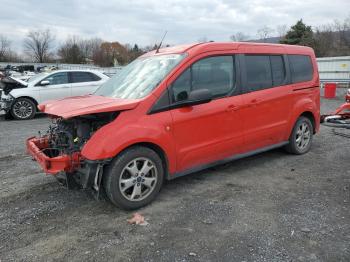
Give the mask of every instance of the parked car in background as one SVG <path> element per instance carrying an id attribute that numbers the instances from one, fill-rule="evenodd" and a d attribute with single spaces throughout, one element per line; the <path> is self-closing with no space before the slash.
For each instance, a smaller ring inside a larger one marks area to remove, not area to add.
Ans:
<path id="1" fill-rule="evenodd" d="M 37 74 L 29 78 L 27 82 L 13 77 L 9 77 L 5 80 L 2 80 L 0 84 L 0 111 L 4 110 L 6 114 L 11 114 L 16 119 L 21 120 L 33 118 L 37 111 L 37 105 L 46 101 L 60 99 L 67 97 L 84 95 L 93 93 L 100 85 L 110 78 L 101 72 L 90 70 L 58 70 L 53 72 Z"/>
<path id="2" fill-rule="evenodd" d="M 284 146 L 288 152 L 301 155 L 310 150 L 313 136 L 320 128 L 320 100 L 319 77 L 314 51 L 310 47 L 249 43 L 202 43 L 198 44 L 171 47 L 147 53 L 135 60 L 104 84 L 92 95 L 64 99 L 41 104 L 38 108 L 56 120 L 46 136 L 27 139 L 27 150 L 46 172 L 52 174 L 65 174 L 68 185 L 72 181 L 84 188 L 92 188 L 97 195 L 102 187 L 113 204 L 126 209 L 135 209 L 150 203 L 157 195 L 165 179 L 171 179 L 240 158 Z"/>

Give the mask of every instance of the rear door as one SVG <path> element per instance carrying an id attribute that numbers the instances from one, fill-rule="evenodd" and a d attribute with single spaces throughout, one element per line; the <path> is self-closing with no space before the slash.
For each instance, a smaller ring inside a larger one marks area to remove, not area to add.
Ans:
<path id="1" fill-rule="evenodd" d="M 39 102 L 44 102 L 48 100 L 52 100 L 59 99 L 71 96 L 71 85 L 69 82 L 68 73 L 66 72 L 58 72 L 50 75 L 45 78 L 40 82 L 47 81 L 51 82 L 47 85 L 42 86 L 40 83 L 36 84 L 39 88 L 40 97 L 41 101 Z"/>
<path id="2" fill-rule="evenodd" d="M 241 56 L 241 60 L 244 68 L 243 87 L 245 93 L 243 97 L 245 105 L 246 105 L 242 111 L 242 117 L 244 118 L 245 140 L 245 151 L 250 151 L 265 147 L 282 142 L 286 133 L 289 117 L 291 112 L 290 108 L 292 104 L 292 92 L 288 77 L 286 65 L 286 56 L 279 54 L 246 54 Z"/>
<path id="3" fill-rule="evenodd" d="M 86 95 L 95 92 L 95 91 L 101 84 L 100 79 L 101 81 L 101 78 L 95 74 L 91 72 L 78 71 L 74 71 L 69 73 L 70 74 L 70 78 L 72 85 L 72 96 Z"/>
<path id="4" fill-rule="evenodd" d="M 170 110 L 173 121 L 173 132 L 177 155 L 177 171 L 182 171 L 226 158 L 240 152 L 243 140 L 242 121 L 239 110 L 242 105 L 242 100 L 238 93 L 236 82 L 236 64 L 235 56 L 214 56 L 201 59 L 193 64 L 176 79 L 171 85 L 170 89 L 171 99 L 173 103 L 186 100 L 191 90 L 202 89 L 208 89 L 213 94 L 214 98 L 211 102 L 193 106 L 189 106 Z"/>

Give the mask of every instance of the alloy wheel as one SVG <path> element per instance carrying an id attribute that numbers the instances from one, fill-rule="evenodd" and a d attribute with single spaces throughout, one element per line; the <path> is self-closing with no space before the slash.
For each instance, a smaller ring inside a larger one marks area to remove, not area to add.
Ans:
<path id="1" fill-rule="evenodd" d="M 123 168 L 122 173 L 119 179 L 119 189 L 124 198 L 130 201 L 140 201 L 148 197 L 153 191 L 157 183 L 157 175 L 158 171 L 156 165 L 149 159 L 145 157 L 141 157 L 135 159 L 131 161 Z"/>
<path id="2" fill-rule="evenodd" d="M 22 100 L 21 101 L 17 101 L 13 106 L 13 112 L 15 115 L 17 117 L 21 119 L 26 119 L 30 117 L 33 112 L 33 110 L 32 106 L 28 101 Z"/>
<path id="3" fill-rule="evenodd" d="M 304 122 L 302 122 L 299 126 L 296 132 L 296 135 L 295 139 L 296 145 L 297 146 L 299 150 L 304 150 L 309 144 L 311 140 L 311 131 L 308 124 Z"/>

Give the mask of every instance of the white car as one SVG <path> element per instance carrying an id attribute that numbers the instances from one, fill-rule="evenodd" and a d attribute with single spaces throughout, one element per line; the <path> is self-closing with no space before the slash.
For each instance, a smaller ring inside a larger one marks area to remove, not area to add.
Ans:
<path id="1" fill-rule="evenodd" d="M 16 119 L 20 120 L 33 118 L 37 110 L 37 105 L 48 100 L 54 100 L 72 96 L 77 96 L 91 94 L 104 82 L 110 78 L 101 72 L 90 70 L 58 70 L 48 73 L 41 73 L 29 78 L 27 82 L 11 77 L 2 80 L 0 84 L 0 111 L 3 110 L 7 113 L 12 115 Z"/>

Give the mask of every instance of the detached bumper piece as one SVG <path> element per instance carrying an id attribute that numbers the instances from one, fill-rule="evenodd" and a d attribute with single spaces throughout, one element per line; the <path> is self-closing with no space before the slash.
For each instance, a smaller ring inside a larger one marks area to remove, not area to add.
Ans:
<path id="1" fill-rule="evenodd" d="M 48 138 L 46 137 L 39 138 L 35 137 L 32 137 L 26 140 L 27 151 L 39 164 L 45 172 L 45 173 L 55 175 L 60 172 L 71 173 L 75 171 L 80 165 L 81 156 L 79 152 L 74 152 L 70 155 L 65 154 L 59 155 L 58 149 L 51 148 L 49 147 Z"/>

